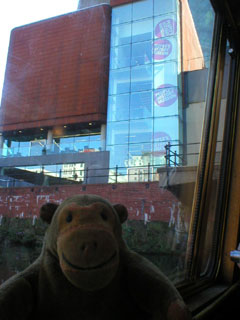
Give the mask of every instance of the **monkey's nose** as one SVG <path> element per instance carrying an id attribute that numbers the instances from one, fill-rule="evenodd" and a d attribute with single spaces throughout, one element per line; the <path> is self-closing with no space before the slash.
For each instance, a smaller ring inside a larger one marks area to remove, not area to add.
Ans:
<path id="1" fill-rule="evenodd" d="M 82 243 L 80 247 L 81 253 L 82 255 L 86 257 L 87 256 L 91 256 L 95 255 L 97 251 L 98 245 L 96 241 L 86 241 Z"/>

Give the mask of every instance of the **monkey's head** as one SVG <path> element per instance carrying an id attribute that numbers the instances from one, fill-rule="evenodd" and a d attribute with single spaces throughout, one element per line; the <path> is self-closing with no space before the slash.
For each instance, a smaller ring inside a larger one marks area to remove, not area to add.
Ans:
<path id="1" fill-rule="evenodd" d="M 75 286 L 86 291 L 93 291 L 101 289 L 107 286 L 114 279 L 119 267 L 119 251 L 122 244 L 121 229 L 121 224 L 127 219 L 128 213 L 126 208 L 121 204 L 112 205 L 107 201 L 99 196 L 91 195 L 78 195 L 67 199 L 59 206 L 55 204 L 49 203 L 42 206 L 40 213 L 41 218 L 50 225 L 46 234 L 45 250 L 48 250 L 58 259 L 60 268 L 67 279 Z"/>

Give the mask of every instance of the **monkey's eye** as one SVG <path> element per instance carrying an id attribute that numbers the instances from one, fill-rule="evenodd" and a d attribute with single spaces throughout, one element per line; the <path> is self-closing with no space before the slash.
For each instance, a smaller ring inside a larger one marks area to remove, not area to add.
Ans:
<path id="1" fill-rule="evenodd" d="M 107 221 L 108 219 L 108 217 L 106 213 L 105 212 L 101 212 L 101 216 L 104 221 Z"/>
<path id="2" fill-rule="evenodd" d="M 72 214 L 73 213 L 69 212 L 66 218 L 66 222 L 69 223 L 72 221 L 73 217 L 72 218 Z"/>

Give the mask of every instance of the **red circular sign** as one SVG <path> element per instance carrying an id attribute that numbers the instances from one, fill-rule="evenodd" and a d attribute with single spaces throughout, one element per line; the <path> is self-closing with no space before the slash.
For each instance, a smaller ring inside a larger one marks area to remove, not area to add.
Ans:
<path id="1" fill-rule="evenodd" d="M 163 84 L 157 88 L 154 93 L 154 100 L 156 104 L 160 107 L 167 107 L 173 104 L 178 98 L 178 88 L 170 84 Z"/>
<path id="2" fill-rule="evenodd" d="M 153 56 L 154 60 L 163 60 L 169 56 L 171 54 L 172 50 L 172 43 L 167 39 L 159 39 L 153 42 Z"/>
<path id="3" fill-rule="evenodd" d="M 176 34 L 177 30 L 177 25 L 176 21 L 170 18 L 168 18 L 163 20 L 158 23 L 155 29 L 155 35 L 159 38 L 171 36 Z"/>

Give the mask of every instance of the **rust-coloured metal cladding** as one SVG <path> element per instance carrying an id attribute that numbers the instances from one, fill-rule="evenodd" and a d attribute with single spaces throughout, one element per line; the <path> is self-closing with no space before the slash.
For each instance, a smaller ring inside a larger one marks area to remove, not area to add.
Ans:
<path id="1" fill-rule="evenodd" d="M 95 121 L 106 122 L 110 40 L 111 16 L 111 7 L 107 5 L 101 5 L 78 11 L 38 22 L 13 29 L 10 42 L 4 85 L 0 118 L 0 130 L 4 131 L 45 126 L 51 126 L 72 123 Z"/>

